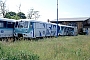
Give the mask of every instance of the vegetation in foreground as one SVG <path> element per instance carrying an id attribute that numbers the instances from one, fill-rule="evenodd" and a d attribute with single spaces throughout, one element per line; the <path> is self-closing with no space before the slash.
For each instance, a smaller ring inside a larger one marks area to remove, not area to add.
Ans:
<path id="1" fill-rule="evenodd" d="M 24 60 L 31 60 L 29 59 L 34 60 L 89 60 L 90 58 L 90 37 L 88 36 L 81 35 L 79 36 L 69 36 L 54 38 L 55 37 L 51 38 L 47 38 L 41 39 L 37 41 L 32 41 L 34 40 L 30 41 L 25 40 L 13 42 L 12 43 L 6 42 L 8 43 L 4 42 L 0 42 L 0 59 L 6 58 L 5 59 L 9 58 L 13 58 L 10 60 L 14 59 L 13 60 L 16 58 L 18 60 L 20 60 L 20 58 L 23 60 L 25 59 L 23 58 L 27 58 Z"/>

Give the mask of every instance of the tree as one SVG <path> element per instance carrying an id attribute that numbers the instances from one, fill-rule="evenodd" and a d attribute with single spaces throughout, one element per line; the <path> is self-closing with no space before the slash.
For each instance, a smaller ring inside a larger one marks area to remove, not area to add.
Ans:
<path id="1" fill-rule="evenodd" d="M 23 12 L 19 12 L 18 14 L 17 12 L 17 16 L 18 16 L 22 19 L 26 19 L 26 17 L 24 13 Z"/>
<path id="2" fill-rule="evenodd" d="M 3 2 L 4 1 L 0 1 L 0 16 L 2 14 L 4 18 L 7 11 L 6 8 L 6 0 Z"/>
<path id="3" fill-rule="evenodd" d="M 16 15 L 16 16 L 13 18 L 17 20 L 21 18 L 20 17 Z"/>
<path id="4" fill-rule="evenodd" d="M 16 13 L 11 11 L 11 12 L 6 13 L 5 18 L 14 19 L 18 20 L 19 19 L 26 19 L 26 17 L 24 13 L 22 12 Z"/>
<path id="5" fill-rule="evenodd" d="M 5 18 L 13 19 L 11 18 L 13 17 L 14 18 L 16 15 L 16 13 L 11 11 L 11 12 L 6 13 L 4 17 Z"/>
<path id="6" fill-rule="evenodd" d="M 21 11 L 21 5 L 20 3 L 18 7 L 17 5 L 18 9 L 17 17 L 20 17 L 20 19 L 26 19 L 26 17 L 24 13 L 22 12 Z"/>
<path id="7" fill-rule="evenodd" d="M 30 9 L 28 12 L 27 18 L 30 19 L 35 19 L 35 20 L 39 18 L 40 17 L 39 12 L 40 11 L 34 11 L 34 9 Z"/>

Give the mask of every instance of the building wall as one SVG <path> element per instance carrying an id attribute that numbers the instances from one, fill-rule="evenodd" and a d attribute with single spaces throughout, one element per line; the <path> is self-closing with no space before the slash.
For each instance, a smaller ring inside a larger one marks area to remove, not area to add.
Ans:
<path id="1" fill-rule="evenodd" d="M 82 28 L 83 30 L 83 22 L 77 22 L 78 27 L 77 25 L 78 30 L 78 32 L 79 34 Z"/>
<path id="2" fill-rule="evenodd" d="M 88 28 L 88 35 L 90 35 L 90 28 Z"/>
<path id="3" fill-rule="evenodd" d="M 90 19 L 89 20 L 88 18 L 87 23 L 90 24 Z"/>

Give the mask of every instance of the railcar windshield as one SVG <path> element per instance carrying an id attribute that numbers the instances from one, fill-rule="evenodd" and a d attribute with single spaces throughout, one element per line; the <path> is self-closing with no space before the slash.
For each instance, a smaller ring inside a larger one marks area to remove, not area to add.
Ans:
<path id="1" fill-rule="evenodd" d="M 18 28 L 28 28 L 28 21 L 18 21 L 20 22 L 16 22 L 15 27 Z"/>

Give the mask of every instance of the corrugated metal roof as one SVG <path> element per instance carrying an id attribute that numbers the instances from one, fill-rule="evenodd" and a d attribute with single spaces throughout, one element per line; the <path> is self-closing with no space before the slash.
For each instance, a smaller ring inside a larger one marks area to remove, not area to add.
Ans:
<path id="1" fill-rule="evenodd" d="M 90 18 L 90 17 L 82 17 L 78 18 L 59 18 L 58 21 L 84 21 Z M 51 20 L 50 22 L 57 21 L 57 19 L 53 19 L 55 20 Z"/>

